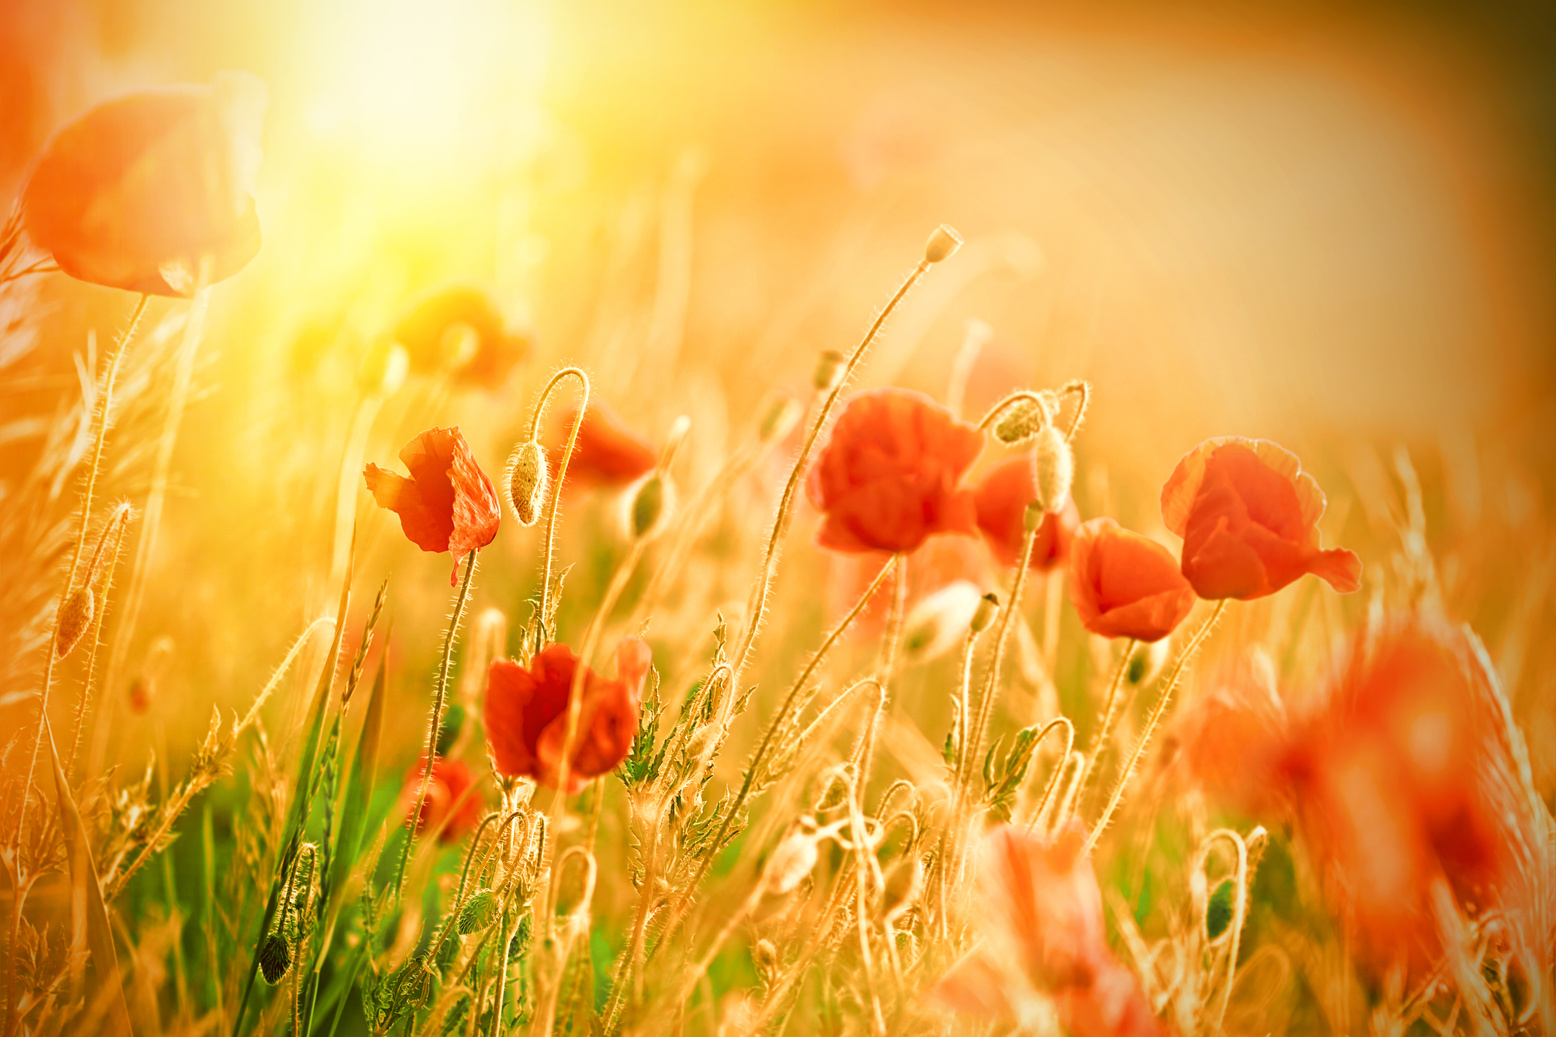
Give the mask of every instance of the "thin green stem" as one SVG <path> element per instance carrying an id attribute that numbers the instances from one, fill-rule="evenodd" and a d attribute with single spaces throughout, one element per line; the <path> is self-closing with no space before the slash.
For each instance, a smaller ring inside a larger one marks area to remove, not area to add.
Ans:
<path id="1" fill-rule="evenodd" d="M 1138 642 L 1133 637 L 1125 642 L 1122 656 L 1112 676 L 1106 696 L 1101 724 L 1094 738 L 1080 777 L 1079 794 L 1084 794 L 1086 784 L 1105 745 L 1118 711 L 1118 693 L 1130 664 L 1132 654 Z"/>
<path id="2" fill-rule="evenodd" d="M 543 629 L 549 609 L 552 569 L 554 560 L 556 523 L 562 489 L 576 445 L 577 438 L 587 410 L 591 389 L 587 374 L 577 367 L 568 367 L 557 372 L 543 389 L 532 416 L 527 430 L 526 441 L 535 440 L 546 406 L 553 392 L 565 377 L 575 377 L 581 384 L 581 395 L 576 415 L 559 463 L 547 508 L 544 560 L 542 570 L 541 595 L 539 619 Z"/>
<path id="3" fill-rule="evenodd" d="M 445 637 L 429 730 L 426 752 L 426 762 L 415 805 L 409 816 L 407 834 L 397 866 L 393 889 L 396 902 L 400 899 L 406 867 L 418 832 L 435 761 L 437 743 L 447 697 L 448 681 L 453 648 L 459 626 L 466 608 L 473 573 L 476 566 L 477 552 L 472 549 L 468 555 L 465 571 L 457 596 L 454 610 Z"/>

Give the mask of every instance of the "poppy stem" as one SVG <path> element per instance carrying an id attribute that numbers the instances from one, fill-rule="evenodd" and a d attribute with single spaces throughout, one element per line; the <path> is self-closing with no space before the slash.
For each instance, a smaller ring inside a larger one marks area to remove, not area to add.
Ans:
<path id="1" fill-rule="evenodd" d="M 453 648 L 459 626 L 466 609 L 472 577 L 477 562 L 477 551 L 472 549 L 469 553 L 450 623 L 445 636 L 428 736 L 425 766 L 415 805 L 409 816 L 407 834 L 397 866 L 393 888 L 395 901 L 399 901 L 402 891 L 405 871 L 419 830 L 436 756 L 436 749 L 447 698 L 448 681 Z"/>
<path id="2" fill-rule="evenodd" d="M 590 397 L 591 387 L 587 374 L 578 367 L 568 367 L 558 371 L 545 386 L 532 414 L 525 441 L 535 441 L 545 408 L 557 386 L 566 377 L 574 377 L 580 382 L 580 402 L 558 468 L 547 507 L 544 561 L 543 565 L 539 619 L 543 635 L 550 605 L 551 579 L 554 556 L 556 523 L 562 489 Z M 538 636 L 535 651 L 541 647 Z"/>
<path id="3" fill-rule="evenodd" d="M 1120 661 L 1114 671 L 1106 696 L 1101 723 L 1093 739 L 1080 776 L 1078 794 L 1084 794 L 1085 786 L 1091 776 L 1098 758 L 1105 747 L 1118 711 L 1118 695 L 1124 676 L 1128 670 L 1138 640 L 1131 638 L 1126 641 Z"/>
<path id="4" fill-rule="evenodd" d="M 1203 643 L 1226 610 L 1228 599 L 1220 599 L 1209 617 L 1194 634 L 1179 655 L 1168 678 L 1162 695 L 1149 717 L 1133 751 L 1120 773 L 1108 802 L 1088 836 L 1082 853 L 1089 854 L 1110 820 L 1168 704 L 1180 678 L 1189 661 Z"/>

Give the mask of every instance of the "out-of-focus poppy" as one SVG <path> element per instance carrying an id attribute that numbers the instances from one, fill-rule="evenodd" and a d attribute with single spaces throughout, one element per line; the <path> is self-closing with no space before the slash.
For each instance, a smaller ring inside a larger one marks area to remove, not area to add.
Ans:
<path id="1" fill-rule="evenodd" d="M 912 552 L 931 536 L 944 533 L 976 534 L 977 528 L 973 494 L 958 484 L 983 447 L 983 434 L 922 394 L 895 387 L 859 393 L 849 400 L 809 473 L 806 496 L 825 518 L 817 539 L 821 546 L 845 552 Z"/>
<path id="2" fill-rule="evenodd" d="M 489 750 L 497 771 L 511 777 L 526 777 L 550 788 L 558 787 L 566 735 L 569 694 L 580 661 L 567 645 L 555 642 L 534 655 L 526 668 L 513 659 L 495 659 L 488 668 L 484 715 Z M 637 730 L 642 683 L 651 665 L 651 653 L 646 642 L 634 637 L 624 639 L 617 648 L 617 677 L 609 680 L 589 669 L 583 677 L 578 725 L 569 759 L 567 793 L 576 793 L 589 781 L 611 772 L 630 752 Z"/>
<path id="3" fill-rule="evenodd" d="M 495 486 L 478 465 L 458 427 L 429 429 L 412 439 L 398 454 L 410 473 L 409 479 L 369 462 L 363 470 L 367 486 L 378 505 L 398 514 L 405 535 L 422 549 L 433 553 L 451 552 L 455 563 L 451 583 L 456 582 L 459 563 L 468 552 L 487 546 L 494 539 L 500 522 L 500 505 Z"/>
<path id="4" fill-rule="evenodd" d="M 1110 518 L 1100 517 L 1081 524 L 1072 542 L 1070 560 L 1070 597 L 1087 631 L 1106 637 L 1126 637 L 1149 643 L 1167 636 L 1187 617 L 1195 602 L 1194 592 L 1169 551 L 1149 538 L 1122 528 Z"/>
<path id="5" fill-rule="evenodd" d="M 479 791 L 473 788 L 474 778 L 466 762 L 434 756 L 430 779 L 416 827 L 418 835 L 430 827 L 439 832 L 439 843 L 450 844 L 459 841 L 480 822 L 483 806 Z M 426 757 L 424 753 L 407 772 L 401 794 L 404 813 L 408 821 L 414 810 L 426 769 Z"/>
<path id="6" fill-rule="evenodd" d="M 974 492 L 978 527 L 999 565 L 1011 567 L 1019 563 L 1026 536 L 1024 517 L 1027 506 L 1036 499 L 1031 462 L 1025 454 L 1007 459 L 989 471 L 979 483 Z M 1080 523 L 1078 511 L 1072 499 L 1067 498 L 1061 511 L 1045 513 L 1038 528 L 1029 567 L 1037 571 L 1049 571 L 1064 564 L 1068 558 L 1073 536 Z"/>
<path id="7" fill-rule="evenodd" d="M 566 474 L 565 486 L 582 488 L 626 486 L 651 471 L 657 463 L 658 453 L 653 444 L 623 423 L 606 405 L 592 401 L 586 408 Z M 566 443 L 577 417 L 576 407 L 563 412 L 561 427 L 548 451 L 552 475 L 557 472 Z"/>
<path id="8" fill-rule="evenodd" d="M 394 337 L 408 352 L 412 370 L 424 373 L 447 370 L 458 381 L 490 389 L 502 387 L 512 369 L 528 354 L 531 345 L 527 336 L 508 330 L 500 308 L 488 292 L 472 285 L 457 285 L 440 290 L 423 298 L 396 326 Z"/>
<path id="9" fill-rule="evenodd" d="M 1169 530 L 1184 538 L 1181 569 L 1201 598 L 1249 600 L 1270 594 L 1311 572 L 1342 592 L 1354 592 L 1360 585 L 1361 563 L 1353 552 L 1343 549 L 1321 550 L 1317 523 L 1327 503 L 1315 479 L 1302 471 L 1297 457 L 1273 442 L 1235 437 L 1209 439 L 1182 457 L 1160 494 L 1163 518 Z"/>
<path id="10" fill-rule="evenodd" d="M 70 276 L 98 284 L 157 295 L 192 295 L 204 260 L 210 260 L 209 279 L 218 282 L 238 272 L 258 253 L 260 232 L 251 192 L 260 157 L 258 139 L 265 103 L 264 87 L 253 76 L 225 72 L 208 85 L 187 85 L 139 91 L 104 102 L 58 131 L 44 148 L 22 197 L 27 232 Z"/>
<path id="11" fill-rule="evenodd" d="M 1189 777 L 1211 798 L 1255 815 L 1284 805 L 1288 789 L 1281 759 L 1289 736 L 1287 714 L 1269 666 L 1259 664 L 1257 655 L 1246 655 L 1221 668 L 1206 682 L 1212 691 L 1186 703 L 1167 738 L 1180 749 L 1174 758 L 1185 768 Z"/>
<path id="12" fill-rule="evenodd" d="M 977 862 L 977 921 L 982 941 L 932 988 L 932 998 L 947 1007 L 971 1014 L 1033 1022 L 1043 1014 L 1047 997 L 1066 1028 L 1079 1037 L 1159 1035 L 1162 1031 L 1136 978 L 1113 955 L 1107 944 L 1100 889 L 1084 849 L 1084 836 L 1077 826 L 1050 840 L 1002 824 L 984 837 Z"/>
<path id="13" fill-rule="evenodd" d="M 1544 961 L 1551 945 L 1550 919 L 1533 887 L 1552 880 L 1549 818 L 1531 784 L 1521 740 L 1478 644 L 1464 629 L 1409 615 L 1357 639 L 1342 673 L 1320 707 L 1295 728 L 1283 762 L 1292 807 L 1305 840 L 1326 872 L 1327 885 L 1343 916 L 1353 924 L 1363 957 L 1382 969 L 1403 958 L 1417 966 L 1431 962 L 1441 947 L 1430 903 L 1430 887 L 1441 875 L 1465 909 L 1501 908 L 1513 933 L 1534 959 Z"/>

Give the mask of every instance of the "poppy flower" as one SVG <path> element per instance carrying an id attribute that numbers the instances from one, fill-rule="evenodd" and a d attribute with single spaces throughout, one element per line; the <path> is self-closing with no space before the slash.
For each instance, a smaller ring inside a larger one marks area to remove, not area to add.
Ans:
<path id="1" fill-rule="evenodd" d="M 1122 528 L 1110 518 L 1100 517 L 1081 524 L 1072 543 L 1070 561 L 1070 597 L 1087 631 L 1106 637 L 1126 637 L 1149 643 L 1167 636 L 1187 617 L 1195 602 L 1194 592 L 1169 551 L 1152 539 Z"/>
<path id="2" fill-rule="evenodd" d="M 1225 665 L 1206 682 L 1212 691 L 1185 703 L 1168 738 L 1180 750 L 1173 758 L 1209 797 L 1251 814 L 1260 814 L 1284 804 L 1289 786 L 1280 766 L 1290 730 L 1286 709 L 1274 681 L 1273 667 L 1257 648 Z"/>
<path id="3" fill-rule="evenodd" d="M 958 483 L 982 450 L 983 434 L 922 394 L 892 387 L 860 393 L 849 399 L 807 477 L 807 497 L 825 517 L 817 539 L 821 546 L 844 552 L 912 552 L 931 536 L 944 533 L 977 533 L 974 495 Z"/>
<path id="4" fill-rule="evenodd" d="M 1356 591 L 1360 584 L 1361 562 L 1353 552 L 1343 549 L 1321 550 L 1317 523 L 1327 503 L 1314 478 L 1302 471 L 1297 457 L 1273 442 L 1236 437 L 1209 439 L 1182 457 L 1163 489 L 1160 502 L 1166 527 L 1183 538 L 1182 571 L 1201 598 L 1249 600 L 1273 593 L 1307 573 L 1314 573 L 1342 593 Z"/>
<path id="5" fill-rule="evenodd" d="M 411 474 L 409 479 L 369 462 L 364 469 L 365 484 L 379 506 L 397 513 L 406 536 L 425 551 L 440 553 L 447 550 L 455 556 L 451 584 L 457 581 L 458 565 L 468 552 L 487 546 L 496 536 L 500 518 L 500 502 L 494 485 L 477 464 L 465 440 L 457 427 L 428 429 L 411 440 L 398 455 Z"/>
<path id="6" fill-rule="evenodd" d="M 398 323 L 393 336 L 407 350 L 412 370 L 425 373 L 447 370 L 459 381 L 491 389 L 502 387 L 511 371 L 530 350 L 528 337 L 508 331 L 500 308 L 489 293 L 475 286 L 459 285 L 442 289 L 425 297 Z"/>
<path id="7" fill-rule="evenodd" d="M 603 404 L 594 401 L 586 408 L 566 473 L 566 486 L 585 488 L 600 487 L 613 488 L 630 484 L 653 469 L 658 462 L 658 452 L 652 443 L 631 429 Z M 567 441 L 577 417 L 577 409 L 573 408 L 563 413 L 560 431 L 548 452 L 553 478 L 558 469 Z"/>
<path id="8" fill-rule="evenodd" d="M 978 854 L 976 891 L 978 931 L 983 940 L 938 982 L 930 996 L 947 1007 L 970 1014 L 1029 1022 L 1040 1016 L 1048 997 L 1066 1029 L 1079 1037 L 1111 1035 L 1157 1035 L 1163 1033 L 1135 976 L 1115 958 L 1107 944 L 1101 894 L 1077 826 L 1051 838 L 1039 837 L 1007 824 L 995 828 L 984 838 Z"/>
<path id="9" fill-rule="evenodd" d="M 488 668 L 484 715 L 488 746 L 496 770 L 509 777 L 526 777 L 553 789 L 558 786 L 567 725 L 568 703 L 579 660 L 568 646 L 555 642 L 534 655 L 527 668 L 511 658 L 494 660 Z M 625 638 L 617 648 L 617 677 L 609 680 L 589 669 L 584 675 L 578 724 L 569 760 L 567 793 L 580 791 L 587 782 L 610 772 L 629 754 L 637 731 L 642 683 L 652 662 L 648 645 L 639 638 Z"/>
<path id="10" fill-rule="evenodd" d="M 419 835 L 429 827 L 438 832 L 439 844 L 457 843 L 481 821 L 483 804 L 469 767 L 465 762 L 440 756 L 434 756 L 432 770 L 416 829 Z M 426 769 L 426 755 L 422 754 L 407 772 L 401 795 L 407 821 L 414 810 Z"/>
<path id="11" fill-rule="evenodd" d="M 1430 904 L 1432 883 L 1444 878 L 1462 906 L 1501 907 L 1520 943 L 1541 961 L 1549 950 L 1550 926 L 1533 918 L 1534 885 L 1551 880 L 1548 820 L 1529 779 L 1522 742 L 1477 641 L 1463 629 L 1415 616 L 1394 619 L 1378 632 L 1358 639 L 1328 697 L 1295 730 L 1282 762 L 1298 826 L 1316 861 L 1323 862 L 1329 894 L 1356 932 L 1363 957 L 1382 969 L 1402 957 L 1419 967 L 1440 951 L 1440 939 Z"/>
<path id="12" fill-rule="evenodd" d="M 191 296 L 203 260 L 210 259 L 209 280 L 220 281 L 238 272 L 258 253 L 260 232 L 251 191 L 259 160 L 258 140 L 265 99 L 263 86 L 251 76 L 225 72 L 208 85 L 186 85 L 138 91 L 104 102 L 58 131 L 44 148 L 22 197 L 22 207 L 29 236 L 69 275 L 96 284 L 163 296 Z"/>
<path id="13" fill-rule="evenodd" d="M 1019 563 L 1026 536 L 1024 517 L 1027 506 L 1037 498 L 1029 456 L 1021 455 L 1005 460 L 988 472 L 974 491 L 978 527 L 995 558 L 1001 566 L 1012 567 Z M 1045 513 L 1038 529 L 1029 566 L 1034 571 L 1049 571 L 1064 564 L 1068 558 L 1072 539 L 1080 521 L 1073 499 L 1067 498 L 1061 511 Z"/>

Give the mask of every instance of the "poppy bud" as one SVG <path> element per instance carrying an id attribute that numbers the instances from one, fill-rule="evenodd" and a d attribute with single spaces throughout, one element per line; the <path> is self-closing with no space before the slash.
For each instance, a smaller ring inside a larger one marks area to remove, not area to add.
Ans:
<path id="1" fill-rule="evenodd" d="M 955 253 L 962 243 L 962 238 L 955 230 L 942 223 L 931 235 L 925 247 L 924 262 L 934 264 L 943 261 Z"/>
<path id="2" fill-rule="evenodd" d="M 1138 645 L 1130 661 L 1126 676 L 1131 685 L 1144 685 L 1155 679 L 1163 669 L 1168 655 L 1169 643 L 1166 638 L 1157 641 Z"/>
<path id="3" fill-rule="evenodd" d="M 550 475 L 544 451 L 538 441 L 531 439 L 518 445 L 510 457 L 505 478 L 506 493 L 518 522 L 523 526 L 531 526 L 539 519 L 548 493 Z"/>
<path id="4" fill-rule="evenodd" d="M 486 929 L 495 918 L 497 911 L 496 897 L 491 889 L 481 889 L 474 893 L 462 908 L 457 918 L 456 927 L 459 935 L 466 935 Z"/>
<path id="5" fill-rule="evenodd" d="M 68 596 L 60 611 L 57 625 L 56 654 L 61 658 L 67 656 L 83 637 L 93 618 L 95 607 L 94 596 L 89 586 L 82 586 Z"/>
<path id="6" fill-rule="evenodd" d="M 920 600 L 909 613 L 906 620 L 903 647 L 908 657 L 921 661 L 931 660 L 950 650 L 968 628 L 984 601 L 973 583 L 959 579 Z"/>
<path id="7" fill-rule="evenodd" d="M 1042 403 L 1023 398 L 1006 407 L 994 428 L 996 438 L 1002 443 L 1009 445 L 1022 443 L 1030 439 L 1051 423 L 1054 408 L 1045 397 Z"/>
<path id="8" fill-rule="evenodd" d="M 999 600 L 997 595 L 993 593 L 983 595 L 969 625 L 972 633 L 981 633 L 991 625 L 999 609 Z"/>
<path id="9" fill-rule="evenodd" d="M 774 399 L 767 408 L 758 427 L 758 440 L 764 444 L 783 437 L 791 430 L 800 416 L 798 403 L 790 397 L 781 396 Z"/>
<path id="10" fill-rule="evenodd" d="M 836 386 L 844 369 L 847 358 L 840 351 L 829 349 L 820 353 L 813 375 L 813 385 L 817 391 L 828 392 Z"/>
<path id="11" fill-rule="evenodd" d="M 1030 533 L 1037 529 L 1041 523 L 1045 513 L 1041 504 L 1035 500 L 1027 505 L 1023 513 L 1023 527 L 1025 532 Z"/>
<path id="12" fill-rule="evenodd" d="M 804 831 L 796 831 L 779 843 L 768 862 L 765 877 L 766 892 L 773 895 L 784 895 L 795 889 L 810 873 L 818 861 L 819 852 L 815 835 Z"/>
<path id="13" fill-rule="evenodd" d="M 775 945 L 769 940 L 765 938 L 759 938 L 752 947 L 752 955 L 753 963 L 759 976 L 766 982 L 770 983 L 776 975 L 780 961 Z"/>
<path id="14" fill-rule="evenodd" d="M 1057 513 L 1070 493 L 1074 472 L 1073 454 L 1067 441 L 1057 428 L 1049 425 L 1039 431 L 1033 455 L 1034 484 L 1038 502 L 1044 513 Z"/>
<path id="15" fill-rule="evenodd" d="M 631 500 L 629 528 L 633 539 L 645 539 L 656 535 L 662 528 L 671 503 L 672 492 L 663 475 L 656 471 L 649 474 L 638 486 Z"/>
<path id="16" fill-rule="evenodd" d="M 259 960 L 260 970 L 266 982 L 273 985 L 278 984 L 290 969 L 292 962 L 290 949 L 287 942 L 279 932 L 273 932 L 267 936 L 260 953 Z"/>
<path id="17" fill-rule="evenodd" d="M 402 386 L 409 369 L 410 360 L 408 351 L 399 342 L 387 337 L 381 337 L 371 345 L 359 364 L 357 372 L 358 387 L 364 394 L 381 398 L 391 397 Z"/>

